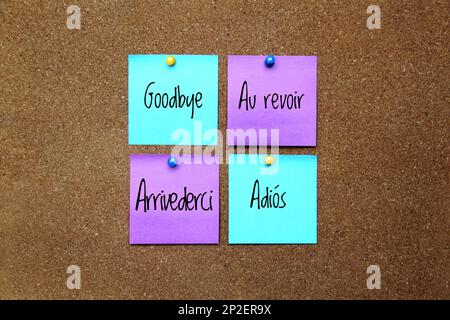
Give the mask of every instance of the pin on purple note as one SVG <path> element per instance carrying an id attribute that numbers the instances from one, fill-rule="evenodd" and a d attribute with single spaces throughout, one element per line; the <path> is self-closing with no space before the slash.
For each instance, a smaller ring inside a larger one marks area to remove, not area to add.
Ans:
<path id="1" fill-rule="evenodd" d="M 219 167 L 215 157 L 199 156 L 190 156 L 191 163 L 186 163 L 173 158 L 169 155 L 161 155 L 131 154 L 130 159 L 130 244 L 217 244 L 219 240 Z"/>
<path id="2" fill-rule="evenodd" d="M 272 57 L 270 67 L 266 56 L 239 56 L 233 55 L 228 57 L 228 122 L 227 141 L 228 145 L 267 145 L 294 146 L 316 146 L 317 108 L 317 56 L 278 56 Z"/>

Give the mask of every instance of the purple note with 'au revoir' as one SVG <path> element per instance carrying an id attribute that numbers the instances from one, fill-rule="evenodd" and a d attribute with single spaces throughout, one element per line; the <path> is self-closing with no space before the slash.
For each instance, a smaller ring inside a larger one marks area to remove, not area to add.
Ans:
<path id="1" fill-rule="evenodd" d="M 214 157 L 191 156 L 191 163 L 180 163 L 172 169 L 167 163 L 169 155 L 157 155 L 131 154 L 130 159 L 130 244 L 215 244 L 219 242 L 219 168 L 217 161 L 213 163 Z"/>
<path id="2" fill-rule="evenodd" d="M 279 129 L 279 146 L 316 146 L 317 106 L 317 56 L 275 56 L 275 63 L 271 68 L 265 67 L 265 56 L 228 56 L 228 129 L 242 129 L 247 132 L 244 141 L 235 134 L 227 133 L 227 145 L 273 145 L 277 143 L 276 138 L 271 133 L 271 129 Z"/>

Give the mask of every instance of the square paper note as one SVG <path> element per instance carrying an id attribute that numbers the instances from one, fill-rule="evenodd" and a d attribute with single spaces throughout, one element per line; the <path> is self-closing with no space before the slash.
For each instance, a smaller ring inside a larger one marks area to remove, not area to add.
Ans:
<path id="1" fill-rule="evenodd" d="M 217 143 L 218 102 L 218 57 L 214 55 L 175 55 L 175 65 L 169 66 L 166 62 L 167 55 L 128 55 L 128 98 L 129 120 L 129 145 L 205 145 Z"/>
<path id="2" fill-rule="evenodd" d="M 265 66 L 265 56 L 228 56 L 228 126 L 227 141 L 228 145 L 265 145 L 296 146 L 316 146 L 317 80 L 317 56 L 276 56 L 274 65 L 270 68 Z"/>
<path id="3" fill-rule="evenodd" d="M 214 244 L 219 242 L 219 169 L 218 164 L 207 164 L 203 162 L 212 163 L 215 157 L 208 157 L 195 156 L 190 157 L 192 164 L 180 163 L 174 168 L 169 167 L 167 163 L 170 155 L 155 155 L 134 154 L 130 155 L 130 244 Z"/>
<path id="4" fill-rule="evenodd" d="M 281 155 L 273 156 L 275 162 L 269 168 L 263 163 L 264 156 L 239 154 L 230 156 L 229 175 L 229 243 L 234 244 L 313 244 L 317 243 L 317 157 L 313 155 Z"/>

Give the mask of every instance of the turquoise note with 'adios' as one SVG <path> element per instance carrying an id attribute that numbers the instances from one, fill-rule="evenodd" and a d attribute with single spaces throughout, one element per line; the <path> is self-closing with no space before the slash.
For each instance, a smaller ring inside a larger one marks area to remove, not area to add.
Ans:
<path id="1" fill-rule="evenodd" d="M 229 156 L 229 244 L 317 244 L 317 155 L 273 155 L 273 164 L 268 167 L 265 163 L 265 155 L 258 155 L 238 154 Z"/>

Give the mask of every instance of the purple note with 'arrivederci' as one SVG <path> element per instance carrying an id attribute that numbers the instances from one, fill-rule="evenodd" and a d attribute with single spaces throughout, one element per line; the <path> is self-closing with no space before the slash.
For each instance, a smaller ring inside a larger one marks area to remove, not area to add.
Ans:
<path id="1" fill-rule="evenodd" d="M 317 56 L 275 56 L 275 64 L 270 68 L 265 65 L 265 56 L 244 56 L 230 55 L 228 59 L 228 126 L 227 139 L 228 145 L 274 145 L 278 142 L 280 146 L 316 146 L 317 108 Z M 274 129 L 278 129 L 278 134 Z"/>
<path id="2" fill-rule="evenodd" d="M 219 165 L 214 157 L 200 156 L 190 156 L 190 163 L 179 163 L 174 169 L 168 165 L 169 155 L 131 154 L 130 159 L 130 244 L 219 244 Z"/>

